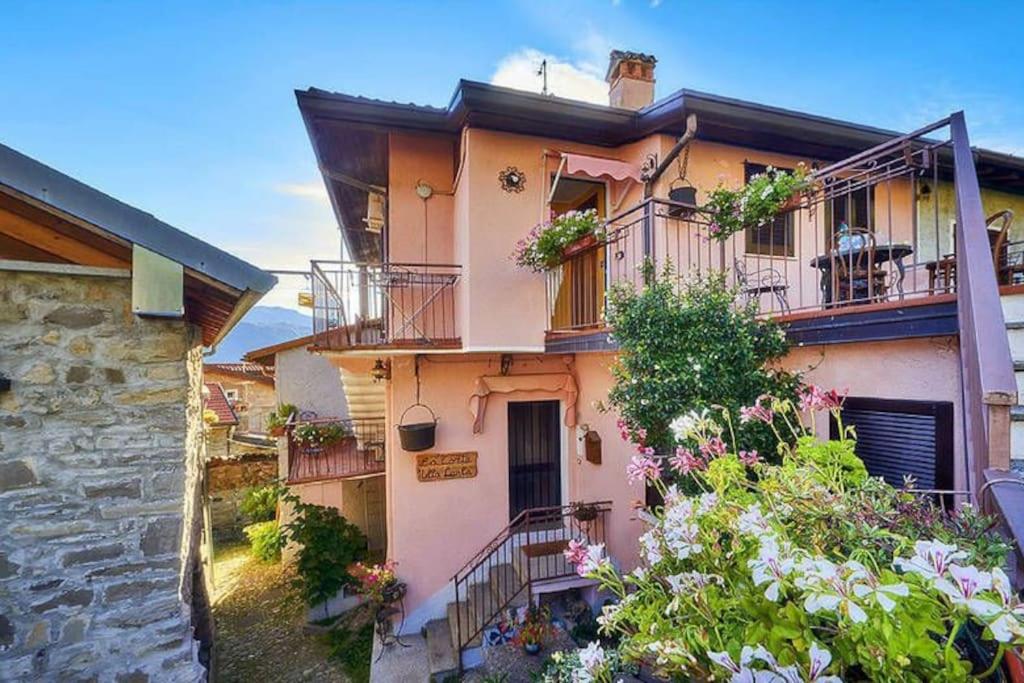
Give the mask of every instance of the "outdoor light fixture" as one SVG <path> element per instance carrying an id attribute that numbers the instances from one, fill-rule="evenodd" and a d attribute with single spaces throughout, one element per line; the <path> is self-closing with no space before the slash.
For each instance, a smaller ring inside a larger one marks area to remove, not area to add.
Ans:
<path id="1" fill-rule="evenodd" d="M 370 374 L 375 382 L 390 380 L 391 376 L 390 367 L 390 362 L 385 362 L 382 358 L 377 358 L 372 369 Z"/>

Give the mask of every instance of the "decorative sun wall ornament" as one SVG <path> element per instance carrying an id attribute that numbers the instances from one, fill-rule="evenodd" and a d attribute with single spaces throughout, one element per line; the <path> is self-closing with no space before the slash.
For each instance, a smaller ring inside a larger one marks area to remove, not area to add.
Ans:
<path id="1" fill-rule="evenodd" d="M 498 173 L 498 177 L 503 190 L 510 193 L 520 193 L 525 189 L 526 175 L 515 166 L 510 166 Z"/>

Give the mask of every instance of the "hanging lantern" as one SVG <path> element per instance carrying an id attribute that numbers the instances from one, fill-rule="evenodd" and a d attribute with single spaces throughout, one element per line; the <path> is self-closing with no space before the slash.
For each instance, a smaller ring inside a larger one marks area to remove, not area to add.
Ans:
<path id="1" fill-rule="evenodd" d="M 368 194 L 367 215 L 364 220 L 368 231 L 377 233 L 381 232 L 384 224 L 384 196 L 376 192 L 371 192 Z"/>
<path id="2" fill-rule="evenodd" d="M 378 382 L 390 379 L 390 363 L 386 363 L 381 358 L 377 358 L 371 371 L 371 376 L 375 382 Z"/>

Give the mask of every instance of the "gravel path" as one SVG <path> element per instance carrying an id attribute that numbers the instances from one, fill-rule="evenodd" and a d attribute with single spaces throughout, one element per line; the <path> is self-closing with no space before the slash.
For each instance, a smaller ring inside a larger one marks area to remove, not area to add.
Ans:
<path id="1" fill-rule="evenodd" d="M 267 565 L 248 557 L 246 546 L 218 552 L 215 562 L 214 574 L 217 584 L 213 608 L 216 626 L 215 655 L 219 683 L 282 682 L 315 681 L 347 683 L 347 679 L 339 664 L 329 661 L 327 645 L 315 635 L 304 632 L 306 610 L 302 601 L 289 586 L 291 572 L 280 564 Z"/>

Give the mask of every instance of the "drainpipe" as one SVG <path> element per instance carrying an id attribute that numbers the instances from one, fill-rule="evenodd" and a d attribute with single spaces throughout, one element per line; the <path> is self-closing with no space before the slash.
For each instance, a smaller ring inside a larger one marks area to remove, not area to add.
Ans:
<path id="1" fill-rule="evenodd" d="M 695 137 L 697 128 L 697 119 L 696 115 L 691 113 L 686 117 L 686 130 L 673 147 L 649 177 L 645 178 L 644 198 L 650 198 L 653 194 L 653 187 L 655 183 L 691 140 Z"/>

